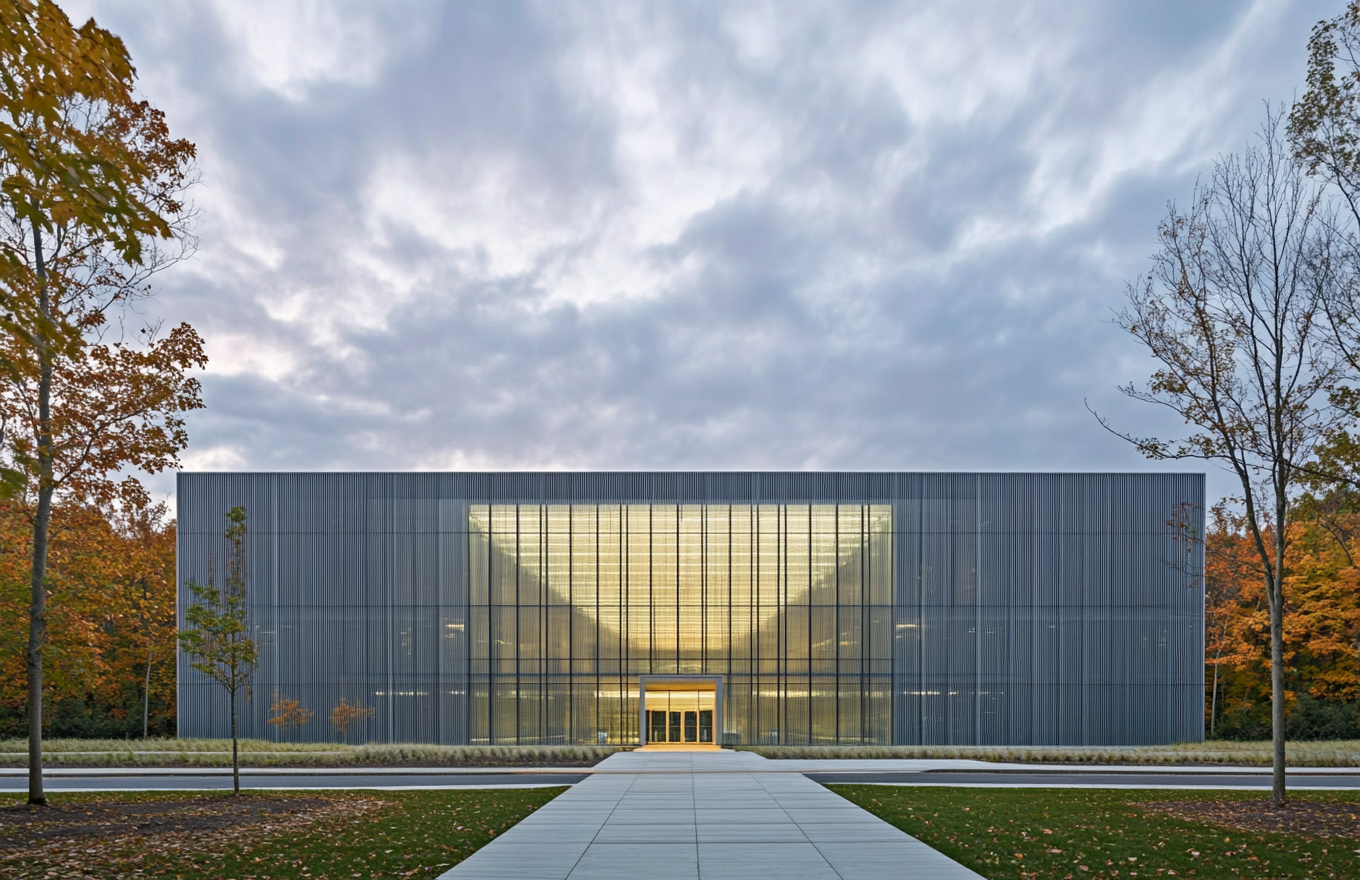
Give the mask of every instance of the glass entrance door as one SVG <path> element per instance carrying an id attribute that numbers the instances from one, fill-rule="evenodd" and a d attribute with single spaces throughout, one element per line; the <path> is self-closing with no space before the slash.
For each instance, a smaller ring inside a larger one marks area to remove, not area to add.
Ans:
<path id="1" fill-rule="evenodd" d="M 648 734 L 648 743 L 712 743 L 713 710 L 680 711 L 658 710 L 648 710 L 649 729 Z"/>
<path id="2" fill-rule="evenodd" d="M 715 691 L 654 691 L 649 688 L 646 695 L 647 739 L 648 743 L 689 744 L 712 744 L 714 740 L 713 724 Z"/>

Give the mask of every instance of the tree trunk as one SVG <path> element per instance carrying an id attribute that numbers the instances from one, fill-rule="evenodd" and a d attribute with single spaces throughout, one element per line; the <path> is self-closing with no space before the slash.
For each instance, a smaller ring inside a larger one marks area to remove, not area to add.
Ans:
<path id="1" fill-rule="evenodd" d="M 1216 731 L 1216 714 L 1217 692 L 1219 673 L 1219 663 L 1216 659 L 1214 674 L 1211 701 L 1210 734 L 1211 740 L 1214 736 Z M 1217 659 L 1221 660 L 1221 656 Z"/>
<path id="2" fill-rule="evenodd" d="M 49 528 L 53 495 L 52 476 L 53 445 L 51 432 L 50 403 L 52 376 L 51 346 L 47 337 L 49 325 L 34 328 L 40 367 L 38 398 L 38 505 L 33 527 L 30 610 L 30 629 L 27 650 L 29 737 L 29 804 L 46 805 L 42 769 L 42 661 L 45 638 L 45 582 Z M 41 233 L 38 225 L 33 225 L 35 264 L 39 287 L 39 309 L 43 320 L 50 322 L 51 317 Z"/>
<path id="3" fill-rule="evenodd" d="M 30 606 L 30 628 L 27 652 L 29 744 L 29 781 L 28 804 L 41 805 L 46 804 L 43 781 L 42 734 L 43 704 L 42 695 L 42 659 L 45 636 L 45 575 L 47 524 L 50 514 L 50 492 L 40 493 L 39 507 L 34 526 L 32 572 Z"/>
<path id="4" fill-rule="evenodd" d="M 236 693 L 234 689 L 230 692 L 231 716 L 232 756 L 233 780 L 233 794 L 239 797 L 240 791 L 237 728 L 237 716 Z"/>
<path id="5" fill-rule="evenodd" d="M 144 695 L 144 710 L 143 739 L 147 739 L 148 729 L 149 707 L 149 684 L 150 680 L 153 651 L 149 649 L 145 672 Z"/>
<path id="6" fill-rule="evenodd" d="M 1286 800 L 1286 748 L 1284 668 L 1283 649 L 1283 627 L 1284 529 L 1284 519 L 1282 515 L 1277 521 L 1275 548 L 1276 555 L 1273 576 L 1273 584 L 1267 583 L 1270 616 L 1272 717 L 1272 804 L 1283 805 Z"/>

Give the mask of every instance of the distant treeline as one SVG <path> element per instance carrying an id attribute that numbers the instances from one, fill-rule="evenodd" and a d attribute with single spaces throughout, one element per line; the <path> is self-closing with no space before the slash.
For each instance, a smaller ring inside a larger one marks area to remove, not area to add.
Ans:
<path id="1" fill-rule="evenodd" d="M 1288 526 L 1285 591 L 1287 609 L 1284 639 L 1288 738 L 1293 740 L 1360 739 L 1360 528 L 1360 492 L 1340 488 L 1322 497 L 1306 496 L 1294 507 L 1294 519 Z M 1213 511 L 1206 540 L 1206 734 L 1222 739 L 1259 740 L 1270 737 L 1269 621 L 1259 555 L 1238 518 L 1223 504 Z"/>
<path id="2" fill-rule="evenodd" d="M 108 511 L 89 506 L 63 505 L 53 511 L 49 564 L 48 639 L 44 654 L 46 734 L 64 737 L 141 737 L 145 709 L 148 734 L 175 735 L 175 527 L 164 519 L 163 505 L 128 511 Z M 31 561 L 32 510 L 25 502 L 0 502 L 0 737 L 22 737 L 27 735 L 26 662 Z M 149 670 L 149 700 L 144 701 Z"/>

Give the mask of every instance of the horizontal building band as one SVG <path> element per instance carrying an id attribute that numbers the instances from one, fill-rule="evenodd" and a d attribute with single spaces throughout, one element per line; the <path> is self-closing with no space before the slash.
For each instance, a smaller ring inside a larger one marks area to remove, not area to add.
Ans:
<path id="1" fill-rule="evenodd" d="M 223 569 L 225 513 L 235 505 L 246 508 L 250 630 L 260 649 L 260 662 L 241 712 L 244 735 L 278 739 L 495 744 L 639 743 L 652 734 L 755 744 L 1145 744 L 1203 738 L 1203 476 L 1191 474 L 607 474 L 180 474 L 178 492 L 181 625 L 192 582 L 205 583 Z M 180 657 L 180 734 L 225 736 L 226 694 Z M 664 697 L 667 676 L 701 676 L 694 698 Z"/>

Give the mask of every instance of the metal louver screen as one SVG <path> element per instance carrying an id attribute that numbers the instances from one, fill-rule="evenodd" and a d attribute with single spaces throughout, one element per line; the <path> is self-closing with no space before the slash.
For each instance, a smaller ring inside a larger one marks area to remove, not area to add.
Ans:
<path id="1" fill-rule="evenodd" d="M 512 474 L 181 474 L 178 485 L 180 620 L 189 597 L 185 583 L 222 569 L 224 513 L 235 504 L 247 508 L 251 623 L 262 658 L 241 718 L 243 735 L 297 741 L 491 743 L 636 742 L 638 674 L 690 673 L 725 677 L 724 740 L 730 743 L 1139 744 L 1203 738 L 1203 476 L 1090 474 L 520 473 Z M 181 736 L 224 736 L 228 727 L 225 695 L 179 658 L 179 725 Z M 270 724 L 280 699 L 298 703 L 293 725 Z"/>

